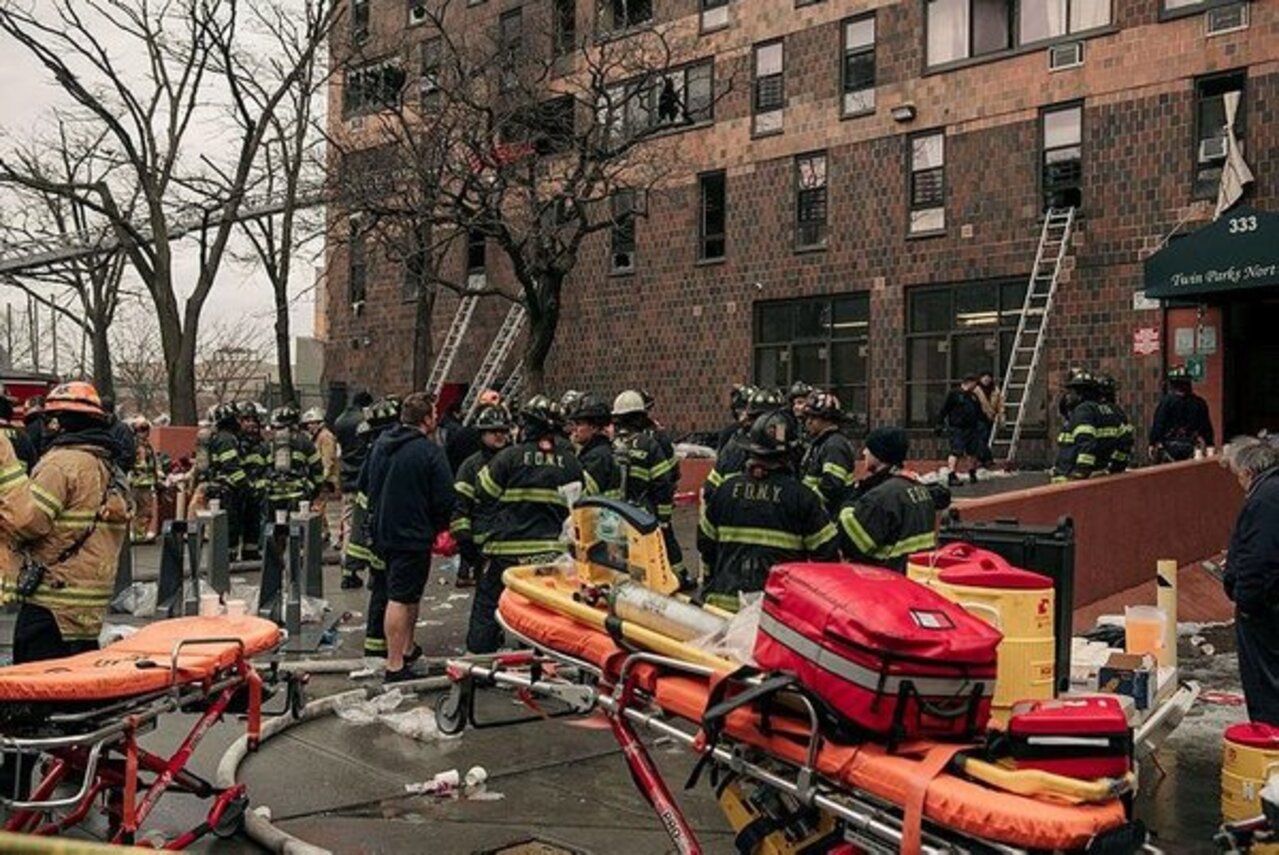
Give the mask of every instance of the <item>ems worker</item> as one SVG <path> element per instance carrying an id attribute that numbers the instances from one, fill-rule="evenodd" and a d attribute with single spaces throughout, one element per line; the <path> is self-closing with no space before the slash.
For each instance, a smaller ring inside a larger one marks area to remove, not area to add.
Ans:
<path id="1" fill-rule="evenodd" d="M 612 414 L 615 433 L 613 447 L 621 472 L 623 497 L 626 502 L 655 516 L 661 528 L 667 556 L 673 571 L 686 585 L 689 581 L 681 550 L 674 535 L 672 523 L 674 496 L 678 475 L 672 449 L 669 454 L 656 434 L 641 391 L 627 390 L 618 395 L 614 402 Z"/>
<path id="2" fill-rule="evenodd" d="M 1206 401 L 1193 391 L 1191 377 L 1184 365 L 1171 368 L 1167 374 L 1168 392 L 1161 401 L 1155 413 L 1149 435 L 1150 457 L 1154 462 L 1167 462 L 1191 459 L 1195 450 L 1215 445 L 1214 431 Z"/>
<path id="3" fill-rule="evenodd" d="M 800 470 L 804 485 L 818 493 L 828 514 L 834 518 L 842 507 L 845 495 L 854 481 L 856 461 L 856 454 L 852 444 L 839 428 L 845 418 L 840 401 L 834 394 L 813 390 L 804 402 L 801 412 L 809 442 Z"/>
<path id="4" fill-rule="evenodd" d="M 130 425 L 135 435 L 135 454 L 133 464 L 128 474 L 135 510 L 132 528 L 132 540 L 136 542 L 153 543 L 156 539 L 159 520 L 158 505 L 158 487 L 163 477 L 158 456 L 150 441 L 150 422 L 143 416 L 133 418 Z"/>
<path id="5" fill-rule="evenodd" d="M 339 447 L 336 437 L 324 422 L 324 415 L 318 407 L 312 407 L 304 413 L 301 420 L 302 427 L 310 437 L 320 457 L 321 473 L 312 509 L 321 519 L 323 536 L 326 541 L 332 542 L 331 531 L 327 513 L 329 500 L 339 495 Z"/>
<path id="6" fill-rule="evenodd" d="M 261 534 L 268 483 L 268 467 L 271 457 L 271 447 L 264 437 L 262 421 L 258 405 L 254 402 L 244 401 L 236 405 L 240 428 L 240 443 L 241 459 L 246 475 L 246 484 L 242 494 L 242 510 L 240 517 L 243 530 L 242 537 L 241 558 L 249 562 L 260 559 Z"/>
<path id="7" fill-rule="evenodd" d="M 119 449 L 109 433 L 109 419 L 92 384 L 75 381 L 54 388 L 45 401 L 45 412 L 50 446 L 30 477 L 28 505 L 13 489 L 0 500 L 0 519 L 20 542 L 25 556 L 22 569 L 6 567 L 3 585 L 6 598 L 21 603 L 14 630 L 13 661 L 19 663 L 56 658 L 94 650 L 113 591 L 119 556 L 131 513 L 125 474 L 111 465 Z M 9 457 L 6 451 L 0 451 L 0 465 Z M 13 471 L 11 461 L 0 472 Z"/>
<path id="8" fill-rule="evenodd" d="M 732 387 L 730 395 L 730 410 L 732 414 L 732 421 L 717 432 L 716 451 L 720 453 L 735 436 L 744 435 L 749 429 L 751 423 L 747 419 L 745 413 L 747 404 L 754 390 L 751 386 L 736 384 Z"/>
<path id="9" fill-rule="evenodd" d="M 467 650 L 473 653 L 494 653 L 502 644 L 502 631 L 495 617 L 498 600 L 503 588 L 502 573 L 509 567 L 553 560 L 565 551 L 564 528 L 571 505 L 583 490 L 585 474 L 569 443 L 560 436 L 562 418 L 558 404 L 541 395 L 532 397 L 519 411 L 520 441 L 498 453 L 478 474 L 477 500 L 495 505 L 487 539 L 482 551 L 487 563 L 477 582 L 467 639 Z"/>
<path id="10" fill-rule="evenodd" d="M 29 435 L 26 425 L 16 417 L 15 406 L 17 402 L 0 385 L 0 434 L 9 440 L 18 459 L 23 462 L 27 472 L 34 468 L 38 455 Z"/>
<path id="11" fill-rule="evenodd" d="M 857 483 L 841 510 L 838 519 L 843 541 L 842 546 L 845 559 L 853 562 L 876 565 L 904 573 L 908 554 L 932 549 L 936 545 L 935 518 L 938 506 L 949 501 L 949 495 L 943 487 L 935 491 L 920 482 L 916 475 L 902 468 L 909 452 L 909 440 L 904 430 L 896 427 L 883 427 L 872 430 L 867 437 L 863 453 L 868 469 L 868 475 Z"/>
<path id="12" fill-rule="evenodd" d="M 622 477 L 609 434 L 611 415 L 609 406 L 593 394 L 587 392 L 577 401 L 576 408 L 567 414 L 570 439 L 574 446 L 586 477 L 586 492 L 617 500 L 622 500 Z"/>
<path id="13" fill-rule="evenodd" d="M 744 471 L 750 452 L 749 429 L 761 416 L 782 408 L 784 404 L 783 400 L 775 391 L 766 389 L 753 389 L 744 407 L 744 417 L 747 426 L 739 433 L 730 438 L 724 447 L 718 452 L 716 461 L 703 486 L 702 503 L 708 502 L 715 490 L 729 475 Z"/>
<path id="14" fill-rule="evenodd" d="M 241 516 L 244 493 L 247 487 L 247 479 L 239 449 L 239 425 L 237 409 L 232 403 L 215 405 L 211 412 L 212 431 L 207 440 L 207 468 L 196 468 L 197 488 L 188 509 L 188 516 L 193 519 L 197 512 L 208 508 L 210 501 L 217 500 L 228 515 L 229 547 L 231 555 L 237 554 L 242 536 Z"/>
<path id="15" fill-rule="evenodd" d="M 1102 373 L 1098 378 L 1098 392 L 1101 405 L 1108 408 L 1108 419 L 1107 430 L 1110 451 L 1106 469 L 1111 473 L 1119 473 L 1124 471 L 1130 466 L 1135 440 L 1135 429 L 1127 413 L 1117 402 L 1118 384 L 1114 377 Z"/>
<path id="16" fill-rule="evenodd" d="M 1085 369 L 1073 369 L 1069 375 L 1059 408 L 1066 422 L 1058 436 L 1058 450 L 1052 474 L 1053 482 L 1086 479 L 1098 471 L 1105 471 L 1109 464 L 1109 451 L 1102 431 L 1106 426 L 1106 417 L 1100 406 L 1098 385 L 1093 374 Z"/>
<path id="17" fill-rule="evenodd" d="M 838 535 L 816 492 L 803 486 L 791 468 L 799 438 L 799 427 L 789 411 L 779 410 L 760 417 L 750 431 L 749 459 L 744 471 L 729 476 L 701 510 L 697 542 L 706 581 L 701 595 L 707 601 L 736 611 L 739 593 L 762 591 L 769 570 L 776 564 L 802 560 L 838 561 Z"/>
<path id="18" fill-rule="evenodd" d="M 368 570 L 369 601 L 363 652 L 363 656 L 383 658 L 388 654 L 384 622 L 388 599 L 385 561 L 374 552 L 368 513 L 368 469 L 366 456 L 357 477 L 351 530 L 343 558 L 343 589 L 358 587 L 361 572 Z M 401 410 L 399 398 L 389 396 L 372 404 L 368 409 L 367 429 L 361 438 L 366 449 L 370 449 L 380 437 L 400 422 Z M 354 580 L 357 584 L 352 586 L 347 580 Z"/>
<path id="19" fill-rule="evenodd" d="M 511 416 L 503 405 L 491 405 L 480 409 L 471 423 L 480 434 L 482 449 L 463 462 L 453 479 L 456 504 L 449 527 L 459 547 L 459 561 L 456 584 L 458 588 L 473 587 L 476 583 L 476 577 L 483 565 L 482 549 L 487 538 L 491 516 L 496 509 L 492 503 L 477 503 L 477 485 L 480 471 L 491 462 L 494 456 L 509 444 L 512 425 Z"/>

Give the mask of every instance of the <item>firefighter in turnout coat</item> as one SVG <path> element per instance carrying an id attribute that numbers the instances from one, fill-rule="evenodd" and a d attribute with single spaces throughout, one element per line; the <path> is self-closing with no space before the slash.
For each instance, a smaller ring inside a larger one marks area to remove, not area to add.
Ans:
<path id="1" fill-rule="evenodd" d="M 490 514 L 494 507 L 490 502 L 482 505 L 477 501 L 477 485 L 480 471 L 491 462 L 494 456 L 509 444 L 512 422 L 510 414 L 503 405 L 490 405 L 479 410 L 472 424 L 480 432 L 481 450 L 466 459 L 456 473 L 453 484 L 457 499 L 449 528 L 458 544 L 460 561 L 458 566 L 457 587 L 474 587 L 477 573 L 483 566 L 482 549 L 488 536 Z"/>
<path id="2" fill-rule="evenodd" d="M 841 403 L 835 395 L 814 390 L 804 401 L 802 412 L 810 442 L 803 459 L 800 470 L 804 485 L 818 493 L 827 512 L 833 517 L 837 514 L 854 479 L 856 455 L 853 445 L 839 430 L 844 417 Z"/>
<path id="3" fill-rule="evenodd" d="M 917 476 L 902 469 L 909 450 L 909 440 L 904 430 L 894 427 L 873 429 L 867 437 L 863 453 L 868 465 L 869 474 L 855 486 L 840 512 L 838 520 L 843 540 L 843 555 L 848 561 L 875 565 L 904 573 L 908 554 L 935 548 L 935 518 L 938 507 L 949 502 L 949 492 L 940 486 L 932 488 L 920 482 Z"/>

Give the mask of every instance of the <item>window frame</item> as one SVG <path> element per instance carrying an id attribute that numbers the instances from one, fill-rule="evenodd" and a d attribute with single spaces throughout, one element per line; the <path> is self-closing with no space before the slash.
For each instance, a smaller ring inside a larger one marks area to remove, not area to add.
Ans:
<path id="1" fill-rule="evenodd" d="M 343 72 L 341 116 L 344 121 L 402 107 L 405 89 L 408 85 L 408 75 L 398 57 L 393 56 L 366 62 L 356 66 L 346 66 Z M 353 92 L 358 91 L 364 93 L 368 91 L 368 84 L 362 77 L 382 69 L 395 69 L 401 78 L 399 87 L 396 89 L 394 103 L 378 100 L 366 99 L 362 95 L 359 103 L 353 103 Z M 357 90 L 354 84 L 356 80 L 360 81 L 361 88 Z"/>
<path id="2" fill-rule="evenodd" d="M 498 18 L 499 46 L 499 91 L 510 92 L 518 88 L 519 82 L 520 61 L 524 50 L 523 29 L 523 6 L 516 6 L 503 11 Z M 512 31 L 508 32 L 507 26 L 510 21 L 516 22 Z"/>
<path id="3" fill-rule="evenodd" d="M 487 276 L 487 262 L 488 258 L 487 245 L 487 237 L 477 229 L 467 229 L 466 234 L 466 272 L 468 279 L 475 276 Z M 480 255 L 481 261 L 478 265 L 474 263 L 473 253 L 475 253 L 476 247 L 480 247 Z"/>
<path id="4" fill-rule="evenodd" d="M 347 289 L 348 301 L 353 310 L 367 302 L 368 296 L 368 251 L 366 235 L 362 228 L 362 223 L 359 217 L 348 217 Z"/>
<path id="5" fill-rule="evenodd" d="M 946 178 L 946 134 L 944 128 L 934 128 L 909 134 L 906 138 L 907 208 L 907 237 L 927 237 L 945 234 L 947 219 L 947 204 L 949 184 Z M 915 174 L 939 169 L 941 173 L 941 197 L 939 205 L 915 205 Z M 929 167 L 919 170 L 915 170 L 915 145 L 917 141 L 934 136 L 941 138 L 942 150 L 941 163 L 940 167 Z M 915 230 L 913 226 L 913 216 L 918 211 L 929 211 L 939 209 L 941 212 L 942 225 L 940 228 Z"/>
<path id="6" fill-rule="evenodd" d="M 351 0 L 350 9 L 350 37 L 353 44 L 364 44 L 371 36 L 371 0 Z"/>
<path id="7" fill-rule="evenodd" d="M 752 45 L 751 88 L 751 128 L 753 138 L 784 133 L 784 117 L 787 100 L 785 75 L 786 61 L 785 38 L 777 38 Z M 760 108 L 760 82 L 776 77 L 780 83 L 780 101 L 777 106 L 766 110 Z M 780 72 L 760 76 L 759 71 L 761 52 L 776 46 L 781 52 Z M 760 129 L 760 116 L 778 116 L 779 120 L 778 127 Z"/>
<path id="8" fill-rule="evenodd" d="M 552 12 L 554 16 L 553 37 L 553 49 L 555 57 L 562 57 L 577 51 L 577 0 L 552 0 Z M 563 26 L 567 19 L 572 21 L 572 29 L 567 29 Z M 566 6 L 571 12 L 571 17 L 566 19 L 564 15 Z"/>
<path id="9" fill-rule="evenodd" d="M 1194 132 L 1192 141 L 1191 200 L 1216 200 L 1220 179 L 1220 173 L 1210 186 L 1201 188 L 1201 172 L 1206 169 L 1223 168 L 1227 157 L 1212 160 L 1217 166 L 1205 166 L 1211 161 L 1200 161 L 1199 152 L 1204 139 L 1202 124 L 1202 104 L 1204 97 L 1202 90 L 1205 85 L 1237 78 L 1239 83 L 1240 102 L 1239 111 L 1236 117 L 1236 138 L 1240 144 L 1243 154 L 1247 156 L 1246 136 L 1248 128 L 1247 109 L 1248 81 L 1248 71 L 1246 67 L 1219 71 L 1193 77 L 1193 88 Z M 1224 92 L 1220 95 L 1207 97 L 1220 98 L 1224 96 Z"/>
<path id="10" fill-rule="evenodd" d="M 818 150 L 799 154 L 794 157 L 792 170 L 794 210 L 794 250 L 801 252 L 824 250 L 829 246 L 829 207 L 830 159 L 828 150 Z M 822 217 L 819 224 L 820 238 L 814 242 L 804 242 L 803 237 L 804 226 L 809 223 L 803 217 L 805 193 L 821 194 Z M 802 183 L 802 162 L 817 160 L 818 157 L 822 162 L 822 182 L 820 186 L 804 187 Z"/>
<path id="11" fill-rule="evenodd" d="M 424 106 L 431 100 L 438 96 L 442 88 L 440 78 L 443 65 L 443 37 L 438 35 L 429 37 L 419 43 L 419 105 Z M 438 52 L 432 65 L 428 66 L 428 52 L 433 46 Z"/>
<path id="12" fill-rule="evenodd" d="M 642 137 L 648 138 L 711 125 L 715 120 L 715 62 L 713 57 L 706 57 L 666 69 L 666 73 L 651 75 L 656 79 L 636 78 L 621 81 L 606 88 L 606 96 L 615 109 L 614 126 L 605 130 L 611 140 L 619 132 L 622 139 L 629 141 Z M 650 94 L 664 85 L 665 79 L 676 75 L 680 77 L 681 115 L 669 122 L 653 121 L 659 114 L 660 92 L 655 98 Z M 705 118 L 693 118 L 688 111 L 688 94 L 690 73 L 703 67 L 708 71 L 708 99 Z M 649 120 L 648 125 L 636 131 L 632 110 L 640 103 Z M 595 122 L 602 122 L 600 105 L 596 105 Z M 647 93 L 640 90 L 640 85 L 647 85 Z"/>
<path id="13" fill-rule="evenodd" d="M 699 0 L 698 4 L 699 26 L 699 34 L 705 35 L 727 28 L 731 23 L 728 10 L 731 0 Z M 722 14 L 719 10 L 723 10 Z"/>
<path id="14" fill-rule="evenodd" d="M 840 23 L 841 37 L 841 50 L 839 71 L 840 91 L 840 108 L 841 118 L 853 118 L 870 115 L 876 113 L 877 70 L 877 54 L 878 29 L 875 11 L 843 18 Z M 848 61 L 851 56 L 860 56 L 865 54 L 870 54 L 872 66 L 872 83 L 868 86 L 853 90 L 849 90 Z M 850 26 L 869 20 L 872 30 L 872 34 L 869 46 L 862 46 L 850 50 L 848 38 Z M 847 109 L 847 100 L 849 95 L 864 92 L 870 92 L 870 107 L 851 111 Z"/>
<path id="15" fill-rule="evenodd" d="M 783 349 L 787 352 L 785 383 L 776 384 L 788 387 L 795 379 L 802 379 L 822 389 L 847 388 L 861 391 L 864 408 L 852 408 L 853 400 L 841 398 L 846 414 L 852 417 L 854 433 L 863 434 L 868 427 L 871 406 L 870 393 L 872 372 L 871 325 L 872 304 L 869 290 L 854 290 L 822 295 L 755 301 L 753 305 L 751 352 L 751 377 L 756 384 L 762 383 L 760 369 L 762 352 Z M 767 342 L 760 340 L 764 315 L 781 310 L 796 311 L 802 306 L 826 304 L 830 320 L 824 336 L 802 336 L 792 330 L 785 339 Z M 854 345 L 864 350 L 864 374 L 858 382 L 835 383 L 832 376 L 835 363 L 834 350 L 837 345 Z M 815 345 L 825 347 L 825 377 L 795 377 L 795 348 Z M 861 304 L 865 320 L 854 333 L 837 334 L 834 322 L 835 304 L 843 300 L 855 300 Z"/>
<path id="16" fill-rule="evenodd" d="M 727 170 L 720 169 L 700 173 L 697 177 L 698 195 L 698 244 L 697 261 L 703 263 L 713 263 L 725 261 L 727 257 L 728 189 Z M 717 234 L 708 233 L 707 229 L 708 209 L 707 181 L 720 180 L 720 205 L 723 221 L 723 231 Z M 707 248 L 709 243 L 718 240 L 720 248 L 719 254 L 711 254 Z"/>
<path id="17" fill-rule="evenodd" d="M 596 24 L 597 37 L 606 40 L 618 38 L 654 23 L 656 18 L 656 0 L 621 0 L 626 14 L 626 20 L 624 24 L 607 27 L 602 26 L 604 6 L 613 0 L 595 0 Z M 631 3 L 648 2 L 648 17 L 641 20 L 631 21 Z"/>
<path id="18" fill-rule="evenodd" d="M 911 286 L 905 289 L 904 309 L 905 313 L 903 371 L 904 389 L 902 423 L 908 430 L 921 431 L 934 428 L 936 415 L 926 413 L 923 420 L 912 419 L 911 398 L 913 388 L 945 385 L 947 392 L 958 384 L 964 372 L 958 371 L 956 363 L 956 340 L 985 334 L 995 339 L 993 366 L 992 372 L 1001 386 L 1007 369 L 1003 351 L 1002 339 L 1005 334 L 1012 336 L 1014 347 L 1016 332 L 1024 304 L 1024 293 L 1029 284 L 1029 274 L 1025 277 L 1004 277 L 957 282 Z M 964 330 L 958 323 L 956 297 L 961 291 L 980 286 L 992 287 L 996 294 L 995 310 L 998 320 L 991 326 Z M 912 350 L 915 342 L 923 340 L 940 340 L 946 340 L 946 378 L 942 380 L 927 377 L 923 379 L 913 378 Z M 913 322 L 916 297 L 946 292 L 949 296 L 948 326 L 944 329 L 917 331 Z M 1005 291 L 1014 284 L 1022 289 L 1022 299 L 1005 302 Z M 1046 412 L 1044 425 L 1032 423 L 1031 432 L 1042 431 L 1046 425 Z"/>
<path id="19" fill-rule="evenodd" d="M 1115 22 L 1115 0 L 1107 0 L 1107 23 L 1075 31 L 1070 30 L 1070 4 L 1075 0 L 1067 0 L 1066 20 L 1067 33 L 1033 41 L 1021 42 L 1022 0 L 1009 0 L 1011 7 L 1009 22 L 1009 48 L 974 55 L 972 51 L 974 18 L 971 12 L 973 0 L 965 0 L 969 10 L 968 50 L 965 56 L 934 63 L 929 58 L 930 8 L 933 0 L 924 0 L 924 17 L 921 74 L 925 76 L 1014 57 L 1063 43 L 1082 41 L 1119 30 Z M 1214 5 L 1227 5 L 1240 0 L 1203 0 Z"/>
<path id="20" fill-rule="evenodd" d="M 1241 2 L 1248 3 L 1252 0 L 1194 0 L 1181 6 L 1168 8 L 1166 0 L 1159 0 L 1158 6 L 1157 19 L 1160 22 L 1172 21 L 1205 13 L 1211 9 L 1217 7 L 1234 5 Z"/>
<path id="21" fill-rule="evenodd" d="M 1079 169 L 1076 186 L 1081 198 L 1081 204 L 1074 207 L 1081 208 L 1084 183 L 1084 142 L 1086 137 L 1085 114 L 1085 104 L 1082 99 L 1043 106 L 1039 112 L 1039 167 L 1038 174 L 1041 203 L 1043 210 L 1047 210 L 1049 189 L 1047 179 L 1049 153 L 1075 147 L 1079 149 Z M 1050 114 L 1067 112 L 1076 109 L 1079 114 L 1079 142 L 1073 145 L 1048 146 L 1047 135 L 1047 118 Z"/>

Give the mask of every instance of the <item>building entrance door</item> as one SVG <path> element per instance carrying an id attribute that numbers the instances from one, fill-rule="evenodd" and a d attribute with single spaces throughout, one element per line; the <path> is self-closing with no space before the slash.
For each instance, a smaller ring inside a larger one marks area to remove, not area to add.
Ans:
<path id="1" fill-rule="evenodd" d="M 1273 293 L 1231 300 L 1224 306 L 1226 346 L 1224 417 L 1225 421 L 1223 441 L 1240 434 L 1254 434 L 1263 429 L 1271 433 L 1279 432 L 1279 335 L 1279 294 Z"/>

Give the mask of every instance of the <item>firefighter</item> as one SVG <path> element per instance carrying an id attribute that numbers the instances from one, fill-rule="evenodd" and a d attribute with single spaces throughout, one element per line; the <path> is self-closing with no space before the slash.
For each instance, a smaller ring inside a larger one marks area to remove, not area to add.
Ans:
<path id="1" fill-rule="evenodd" d="M 842 507 L 845 495 L 854 481 L 856 462 L 856 455 L 853 445 L 839 429 L 844 417 L 840 400 L 832 393 L 812 391 L 803 403 L 804 428 L 810 439 L 800 469 L 804 485 L 818 493 L 828 514 L 834 518 Z"/>
<path id="2" fill-rule="evenodd" d="M 1191 377 L 1185 366 L 1177 365 L 1167 373 L 1168 391 L 1156 409 L 1149 436 L 1150 456 L 1155 463 L 1192 459 L 1196 450 L 1215 445 L 1214 431 L 1206 401 L 1193 391 Z"/>
<path id="3" fill-rule="evenodd" d="M 112 462 L 119 449 L 109 431 L 109 419 L 92 384 L 74 381 L 54 388 L 44 402 L 49 448 L 29 478 L 29 503 L 19 494 L 27 489 L 11 490 L 0 503 L 0 519 L 22 544 L 22 567 L 6 567 L 2 585 L 6 599 L 21 603 L 14 628 L 13 661 L 18 663 L 57 658 L 95 649 L 113 590 L 117 564 L 131 513 L 126 475 Z M 6 470 L 18 473 L 11 462 L 0 471 L 0 482 Z M 0 452 L 0 462 L 8 458 L 7 452 Z"/>
<path id="4" fill-rule="evenodd" d="M 580 400 L 586 393 L 573 389 L 569 389 L 561 395 L 559 402 L 560 411 L 564 416 L 566 420 L 563 429 L 563 436 L 572 443 L 571 428 L 567 421 L 568 415 L 575 411 Z"/>
<path id="5" fill-rule="evenodd" d="M 241 518 L 244 494 L 247 488 L 247 478 L 239 448 L 239 425 L 236 407 L 228 402 L 214 406 L 210 413 L 211 430 L 206 444 L 207 467 L 197 467 L 195 474 L 197 486 L 187 513 L 192 519 L 197 512 L 206 508 L 215 500 L 227 511 L 230 554 L 236 555 L 242 536 Z"/>
<path id="6" fill-rule="evenodd" d="M 612 421 L 610 407 L 594 395 L 586 392 L 577 402 L 576 408 L 567 414 L 571 439 L 586 476 L 587 492 L 611 499 L 619 500 L 623 499 L 621 470 L 615 457 L 609 432 Z"/>
<path id="7" fill-rule="evenodd" d="M 663 533 L 667 554 L 674 570 L 691 586 L 691 580 L 688 575 L 683 559 L 682 549 L 675 535 L 673 524 L 674 501 L 681 479 L 681 469 L 672 434 L 657 419 L 654 413 L 656 400 L 647 390 L 639 389 L 653 434 L 667 460 L 671 461 L 671 468 L 669 473 L 671 501 L 658 506 L 658 521 L 663 523 Z"/>
<path id="8" fill-rule="evenodd" d="M 720 430 L 717 434 L 716 451 L 720 453 L 735 436 L 744 435 L 751 425 L 745 414 L 747 403 L 755 390 L 750 386 L 735 384 L 730 393 L 730 410 L 732 414 L 732 421 Z"/>
<path id="9" fill-rule="evenodd" d="M 278 511 L 295 511 L 301 501 L 313 501 L 318 494 L 323 476 L 323 466 L 320 455 L 310 437 L 300 429 L 298 410 L 290 404 L 276 408 L 271 417 L 271 455 L 268 470 L 264 521 L 268 527 L 275 519 Z"/>
<path id="10" fill-rule="evenodd" d="M 918 476 L 902 468 L 909 452 L 909 440 L 905 431 L 897 427 L 883 427 L 872 430 L 866 438 L 863 454 L 869 473 L 855 485 L 840 511 L 838 521 L 842 536 L 842 547 L 845 558 L 853 562 L 877 565 L 904 573 L 907 557 L 911 553 L 928 550 L 936 546 L 935 525 L 936 511 L 949 503 L 949 492 L 943 487 L 932 488 L 920 482 Z"/>
<path id="11" fill-rule="evenodd" d="M 654 515 L 659 523 L 671 568 L 687 587 L 691 583 L 683 561 L 682 552 L 674 535 L 672 523 L 674 497 L 678 475 L 673 451 L 668 453 L 655 431 L 641 392 L 628 390 L 618 395 L 614 402 L 612 413 L 615 432 L 613 447 L 622 476 L 622 494 L 625 501 Z"/>
<path id="12" fill-rule="evenodd" d="M 317 406 L 306 410 L 301 419 L 302 427 L 312 439 L 321 462 L 321 473 L 312 509 L 320 517 L 324 539 L 332 544 L 332 532 L 327 513 L 330 499 L 339 495 L 340 481 L 339 467 L 340 463 L 338 442 L 334 434 L 325 423 L 323 413 Z"/>
<path id="13" fill-rule="evenodd" d="M 446 439 L 445 448 L 451 469 L 456 472 L 463 462 L 480 449 L 479 433 L 471 425 L 467 424 L 454 432 Z M 480 392 L 476 401 L 476 407 L 482 407 L 504 403 L 501 393 L 491 388 Z"/>
<path id="14" fill-rule="evenodd" d="M 242 495 L 241 519 L 242 535 L 241 558 L 247 561 L 259 560 L 264 506 L 266 500 L 268 467 L 271 455 L 271 447 L 263 435 L 263 427 L 259 406 L 254 402 L 244 401 L 236 405 L 240 429 L 240 443 L 241 459 L 246 475 L 246 485 Z"/>
<path id="15" fill-rule="evenodd" d="M 384 434 L 400 422 L 400 400 L 393 395 L 373 403 L 369 408 L 365 431 L 361 435 L 361 441 L 366 451 L 356 482 L 356 490 L 350 536 L 343 555 L 343 589 L 358 587 L 361 572 L 367 570 L 369 574 L 369 601 L 363 655 L 367 657 L 384 658 L 387 653 L 384 619 L 388 601 L 385 561 L 373 551 L 368 513 L 367 478 L 367 450 Z M 348 580 L 354 580 L 356 584 L 352 585 Z"/>
<path id="16" fill-rule="evenodd" d="M 41 396 L 33 396 L 25 401 L 23 421 L 29 439 L 37 460 L 46 450 L 47 440 L 43 407 L 45 399 Z M 30 469 L 34 468 L 33 464 Z"/>
<path id="17" fill-rule="evenodd" d="M 339 445 L 340 458 L 339 473 L 339 484 L 341 492 L 341 512 L 338 539 L 338 550 L 345 556 L 347 544 L 351 535 L 352 521 L 355 512 L 358 474 L 368 448 L 363 437 L 368 432 L 367 411 L 374 401 L 368 391 L 360 391 L 353 397 L 351 404 L 334 420 L 334 433 Z M 342 579 L 343 589 L 354 589 L 362 587 L 362 581 L 358 574 L 352 578 L 344 573 Z"/>
<path id="18" fill-rule="evenodd" d="M 18 401 L 8 395 L 6 390 L 0 385 L 0 434 L 9 440 L 17 457 L 24 465 L 28 474 L 34 467 L 38 456 L 25 425 L 16 416 L 15 407 Z"/>
<path id="19" fill-rule="evenodd" d="M 1117 402 L 1118 384 L 1114 377 L 1102 373 L 1098 378 L 1099 397 L 1102 405 L 1109 408 L 1109 421 L 1108 428 L 1110 443 L 1110 453 L 1106 468 L 1111 473 L 1121 473 L 1130 466 L 1135 440 L 1135 429 L 1127 413 Z"/>
<path id="20" fill-rule="evenodd" d="M 459 545 L 459 561 L 456 584 L 458 588 L 473 587 L 478 572 L 483 565 L 482 550 L 488 535 L 489 525 L 495 507 L 488 503 L 482 505 L 477 502 L 477 485 L 479 472 L 490 463 L 494 456 L 509 444 L 512 421 L 509 411 L 503 405 L 492 405 L 480 409 L 472 423 L 480 433 L 482 448 L 465 461 L 456 473 L 453 486 L 458 499 L 449 528 Z"/>
<path id="21" fill-rule="evenodd" d="M 770 567 L 795 560 L 834 561 L 838 559 L 838 534 L 817 493 L 803 486 L 794 473 L 793 462 L 800 440 L 799 426 L 789 410 L 778 410 L 759 417 L 750 430 L 749 457 L 745 470 L 729 476 L 702 509 L 697 540 L 706 582 L 701 595 L 705 601 L 736 611 L 739 593 L 762 591 Z"/>
<path id="22" fill-rule="evenodd" d="M 797 380 L 787 389 L 786 399 L 793 414 L 799 422 L 803 422 L 805 405 L 809 396 L 815 391 L 814 387 L 802 380 Z"/>
<path id="23" fill-rule="evenodd" d="M 938 432 L 949 436 L 948 479 L 949 486 L 958 486 L 961 482 L 957 472 L 958 464 L 965 458 L 971 458 L 969 473 L 970 483 L 976 484 L 978 480 L 977 471 L 979 466 L 989 467 L 993 462 L 993 456 L 987 443 L 989 434 L 983 432 L 984 413 L 976 392 L 978 376 L 970 373 L 962 379 L 960 386 L 949 392 L 938 415 Z"/>
<path id="24" fill-rule="evenodd" d="M 132 540 L 136 542 L 153 543 L 156 539 L 159 520 L 158 505 L 158 488 L 162 478 L 162 472 L 158 456 L 150 441 L 150 423 L 145 417 L 139 416 L 131 420 L 131 428 L 135 435 L 135 454 L 133 464 L 129 472 L 129 479 L 135 510 L 132 528 Z"/>
<path id="25" fill-rule="evenodd" d="M 744 406 L 743 415 L 747 428 L 732 437 L 718 453 L 716 461 L 703 486 L 702 503 L 708 502 L 715 490 L 729 475 L 744 471 L 749 454 L 749 429 L 761 416 L 783 407 L 784 403 L 781 397 L 774 391 L 766 389 L 752 389 L 750 396 Z"/>
<path id="26" fill-rule="evenodd" d="M 502 645 L 502 631 L 494 615 L 503 586 L 502 575 L 508 567 L 550 561 L 564 552 L 563 530 L 571 505 L 584 488 L 584 472 L 570 445 L 560 435 L 562 419 L 558 404 L 539 394 L 530 399 L 519 411 L 520 441 L 499 452 L 477 475 L 477 501 L 497 505 L 483 550 L 487 565 L 478 578 L 467 639 L 467 649 L 474 653 L 492 653 Z"/>
<path id="27" fill-rule="evenodd" d="M 1058 436 L 1058 450 L 1051 478 L 1055 482 L 1086 479 L 1098 471 L 1104 471 L 1109 464 L 1109 438 L 1101 432 L 1107 427 L 1106 416 L 1099 402 L 1099 389 L 1095 376 L 1087 369 L 1073 369 L 1067 379 L 1066 390 L 1058 406 L 1066 422 Z"/>

